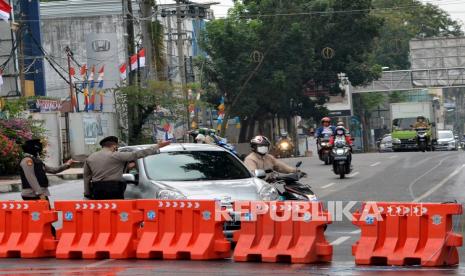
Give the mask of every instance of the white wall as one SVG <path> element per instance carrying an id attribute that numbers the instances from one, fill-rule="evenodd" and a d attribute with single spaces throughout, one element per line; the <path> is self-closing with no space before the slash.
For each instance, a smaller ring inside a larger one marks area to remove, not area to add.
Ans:
<path id="1" fill-rule="evenodd" d="M 45 113 L 31 113 L 34 120 L 40 120 L 44 123 L 42 127 L 47 131 L 45 133 L 47 141 L 47 149 L 46 147 L 47 155 L 45 161 L 46 164 L 52 166 L 58 166 L 62 164 L 62 146 L 61 131 L 60 112 L 49 112 Z"/>

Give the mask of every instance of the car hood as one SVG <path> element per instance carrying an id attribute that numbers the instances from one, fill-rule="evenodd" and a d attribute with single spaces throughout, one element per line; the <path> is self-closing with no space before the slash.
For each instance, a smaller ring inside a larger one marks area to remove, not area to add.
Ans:
<path id="1" fill-rule="evenodd" d="M 454 138 L 441 138 L 443 139 L 439 139 L 436 141 L 441 142 L 451 142 L 455 140 Z"/>
<path id="2" fill-rule="evenodd" d="M 189 199 L 218 199 L 222 200 L 227 198 L 233 201 L 238 200 L 260 200 L 259 193 L 260 189 L 266 184 L 262 180 L 254 178 L 250 178 L 246 179 L 213 181 L 152 181 L 156 184 L 159 184 L 179 191 Z"/>

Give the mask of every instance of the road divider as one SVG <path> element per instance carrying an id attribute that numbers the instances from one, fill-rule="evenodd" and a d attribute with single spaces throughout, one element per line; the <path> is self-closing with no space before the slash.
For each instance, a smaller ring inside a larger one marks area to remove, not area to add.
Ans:
<path id="1" fill-rule="evenodd" d="M 17 257 L 26 258 L 36 258 L 51 257 L 55 256 L 55 251 L 57 242 L 52 234 L 52 222 L 57 221 L 57 212 L 50 210 L 48 201 L 0 201 L 0 257 L 5 258 Z"/>
<path id="2" fill-rule="evenodd" d="M 194 201 L 182 200 L 139 200 L 136 207 L 144 212 L 144 226 L 140 232 L 140 238 L 137 249 L 137 258 L 144 259 L 187 259 L 198 260 L 221 259 L 230 257 L 230 242 L 225 239 L 223 232 L 224 217 L 218 216 L 219 209 L 216 201 L 208 200 L 198 200 Z"/>
<path id="3" fill-rule="evenodd" d="M 452 216 L 462 214 L 462 206 L 458 204 L 392 202 L 369 202 L 363 204 L 361 211 L 354 214 L 354 224 L 361 228 L 360 239 L 352 246 L 352 253 L 355 257 L 355 263 L 361 265 L 413 265 L 432 266 L 455 265 L 459 263 L 457 247 L 462 246 L 462 235 L 453 232 L 453 221 Z"/>
<path id="4" fill-rule="evenodd" d="M 236 237 L 237 243 L 234 251 L 233 258 L 236 261 L 288 262 L 293 263 L 306 263 L 327 262 L 331 261 L 332 257 L 333 248 L 327 241 L 324 234 L 325 226 L 331 222 L 330 215 L 322 209 L 322 204 L 315 202 L 311 203 L 307 202 L 298 202 L 287 201 L 283 202 L 249 202 L 249 212 L 242 203 L 238 209 L 239 204 L 235 204 L 235 209 L 241 216 L 241 228 L 237 233 Z"/>

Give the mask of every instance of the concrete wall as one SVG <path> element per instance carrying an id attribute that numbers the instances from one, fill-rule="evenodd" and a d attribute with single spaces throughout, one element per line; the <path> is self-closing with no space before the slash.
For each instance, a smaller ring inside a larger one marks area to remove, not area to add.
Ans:
<path id="1" fill-rule="evenodd" d="M 100 149 L 99 142 L 104 137 L 112 135 L 117 136 L 118 125 L 117 124 L 117 119 L 115 113 L 109 113 L 106 112 L 102 113 L 69 113 L 69 125 L 72 126 L 69 131 L 71 156 L 73 157 L 77 156 L 88 155 Z"/>
<path id="2" fill-rule="evenodd" d="M 36 120 L 40 120 L 44 123 L 42 127 L 46 130 L 47 148 L 46 147 L 47 154 L 45 162 L 47 165 L 54 166 L 58 166 L 62 164 L 62 150 L 61 127 L 61 117 L 59 112 L 50 112 L 46 113 L 31 113 L 33 118 Z"/>

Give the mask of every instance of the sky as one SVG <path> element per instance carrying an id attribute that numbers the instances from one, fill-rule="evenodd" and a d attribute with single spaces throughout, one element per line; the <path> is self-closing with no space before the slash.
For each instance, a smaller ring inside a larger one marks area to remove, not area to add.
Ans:
<path id="1" fill-rule="evenodd" d="M 429 3 L 437 5 L 441 8 L 449 13 L 453 19 L 461 21 L 463 26 L 465 27 L 464 22 L 465 24 L 465 0 L 420 0 L 425 3 Z M 227 14 L 227 10 L 233 5 L 233 0 L 198 0 L 198 2 L 219 2 L 220 4 L 212 6 L 215 14 L 215 17 L 220 18 L 218 17 L 223 17 Z M 390 0 L 385 0 L 388 1 Z"/>

